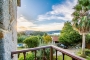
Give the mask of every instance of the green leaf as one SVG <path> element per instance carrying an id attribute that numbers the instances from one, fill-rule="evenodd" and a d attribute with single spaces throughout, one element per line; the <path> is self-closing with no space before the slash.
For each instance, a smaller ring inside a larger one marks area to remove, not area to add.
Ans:
<path id="1" fill-rule="evenodd" d="M 75 6 L 74 9 L 76 9 L 78 11 L 82 10 L 82 6 L 79 4 Z"/>
<path id="2" fill-rule="evenodd" d="M 86 7 L 88 8 L 89 11 L 90 9 L 90 5 Z"/>

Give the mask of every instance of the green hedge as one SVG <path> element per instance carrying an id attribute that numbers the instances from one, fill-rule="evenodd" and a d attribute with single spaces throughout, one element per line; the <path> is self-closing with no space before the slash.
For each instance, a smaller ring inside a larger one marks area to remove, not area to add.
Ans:
<path id="1" fill-rule="evenodd" d="M 37 36 L 30 36 L 30 37 L 25 39 L 24 42 L 27 46 L 29 48 L 37 47 L 39 44 L 39 40 Z"/>
<path id="2" fill-rule="evenodd" d="M 23 41 L 29 36 L 21 35 L 19 37 L 18 35 L 17 41 L 18 39 L 18 43 L 23 43 Z"/>

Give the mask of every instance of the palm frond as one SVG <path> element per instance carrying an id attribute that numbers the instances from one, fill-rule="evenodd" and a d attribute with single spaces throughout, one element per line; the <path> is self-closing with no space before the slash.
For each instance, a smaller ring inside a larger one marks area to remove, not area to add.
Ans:
<path id="1" fill-rule="evenodd" d="M 75 29 L 82 33 L 86 33 L 86 32 L 90 31 L 90 16 L 89 12 L 90 8 L 90 0 L 78 0 L 78 4 L 74 7 L 75 10 L 72 14 L 72 15 L 74 18 L 72 20 L 73 24 L 72 24 Z"/>

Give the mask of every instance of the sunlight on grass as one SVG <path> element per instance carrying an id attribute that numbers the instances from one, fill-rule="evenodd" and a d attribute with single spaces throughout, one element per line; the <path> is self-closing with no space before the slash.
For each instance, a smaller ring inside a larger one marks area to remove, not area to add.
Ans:
<path id="1" fill-rule="evenodd" d="M 21 50 L 26 48 L 18 47 L 17 50 Z"/>
<path id="2" fill-rule="evenodd" d="M 72 58 L 66 55 L 65 54 L 65 59 L 64 60 L 72 60 Z M 57 60 L 63 60 L 63 58 L 62 57 L 64 56 L 60 55 L 57 57 Z M 55 57 L 54 55 L 54 60 L 56 60 Z"/>

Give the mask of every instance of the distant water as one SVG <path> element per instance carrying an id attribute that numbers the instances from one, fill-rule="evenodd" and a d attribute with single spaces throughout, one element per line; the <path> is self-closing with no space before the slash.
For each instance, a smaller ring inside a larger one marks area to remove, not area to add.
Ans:
<path id="1" fill-rule="evenodd" d="M 50 35 L 60 35 L 60 30 L 57 30 L 53 31 L 48 31 L 47 33 Z"/>

